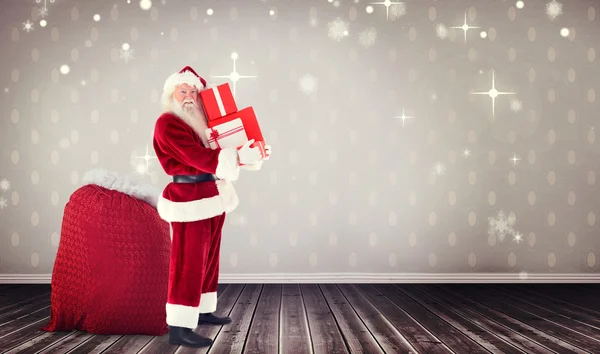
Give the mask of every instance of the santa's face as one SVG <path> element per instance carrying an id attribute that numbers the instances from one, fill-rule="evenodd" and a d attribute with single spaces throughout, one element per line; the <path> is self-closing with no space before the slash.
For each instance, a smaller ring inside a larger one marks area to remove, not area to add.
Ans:
<path id="1" fill-rule="evenodd" d="M 171 98 L 170 106 L 170 110 L 178 116 L 190 126 L 199 136 L 206 147 L 208 147 L 208 144 L 205 131 L 208 127 L 206 118 L 202 110 L 200 109 L 198 101 L 199 96 L 195 87 L 191 87 L 185 84 L 177 87 Z"/>
<path id="2" fill-rule="evenodd" d="M 173 95 L 173 99 L 177 105 L 185 111 L 191 114 L 195 114 L 199 109 L 199 95 L 198 91 L 196 87 L 186 84 L 182 84 L 177 86 Z"/>

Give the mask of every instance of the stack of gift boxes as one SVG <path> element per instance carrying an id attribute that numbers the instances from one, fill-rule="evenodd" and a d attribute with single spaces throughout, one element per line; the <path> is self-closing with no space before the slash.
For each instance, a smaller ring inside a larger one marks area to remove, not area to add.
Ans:
<path id="1" fill-rule="evenodd" d="M 262 157 L 266 158 L 265 143 L 254 111 L 251 106 L 238 110 L 237 105 L 234 98 L 229 84 L 225 83 L 202 91 L 200 93 L 200 98 L 206 116 L 208 121 L 208 128 L 205 132 L 210 148 L 214 149 L 231 148 L 240 148 L 250 140 L 254 139 L 254 143 L 250 147 L 258 147 L 261 152 Z"/>

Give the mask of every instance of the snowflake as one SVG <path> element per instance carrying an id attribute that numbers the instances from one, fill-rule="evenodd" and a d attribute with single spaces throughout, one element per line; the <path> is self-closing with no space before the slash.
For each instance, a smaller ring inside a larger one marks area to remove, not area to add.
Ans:
<path id="1" fill-rule="evenodd" d="M 526 280 L 528 277 L 528 273 L 524 271 L 523 271 L 519 273 L 519 278 L 522 280 Z"/>
<path id="2" fill-rule="evenodd" d="M 359 34 L 359 38 L 358 40 L 359 44 L 360 44 L 366 48 L 370 47 L 374 44 L 377 37 L 377 31 L 374 27 L 370 27 L 372 28 L 366 30 Z"/>
<path id="3" fill-rule="evenodd" d="M 446 170 L 446 167 L 441 162 L 437 162 L 433 168 L 433 172 L 437 174 L 439 176 L 445 174 Z"/>
<path id="4" fill-rule="evenodd" d="M 0 197 L 0 210 L 5 208 L 8 207 L 8 202 L 4 197 Z"/>
<path id="5" fill-rule="evenodd" d="M 125 62 L 128 63 L 128 61 L 134 59 L 133 54 L 133 49 L 127 48 L 129 49 L 120 49 L 120 57 L 122 60 L 123 58 Z"/>
<path id="6" fill-rule="evenodd" d="M 406 14 L 406 7 L 405 3 L 401 2 L 393 4 L 390 7 L 390 18 L 393 22 L 394 21 L 399 18 Z"/>
<path id="7" fill-rule="evenodd" d="M 11 183 L 10 181 L 6 179 L 2 179 L 0 182 L 0 190 L 4 191 L 8 191 L 11 187 Z"/>
<path id="8" fill-rule="evenodd" d="M 510 107 L 511 111 L 516 112 L 518 112 L 522 110 L 522 102 L 518 100 L 515 99 L 510 101 Z"/>
<path id="9" fill-rule="evenodd" d="M 306 74 L 300 78 L 299 81 L 299 89 L 307 95 L 312 93 L 316 91 L 317 90 L 317 86 L 318 80 L 313 76 L 309 74 Z"/>
<path id="10" fill-rule="evenodd" d="M 561 3 L 556 1 L 557 0 L 552 0 L 552 1 L 546 4 L 546 13 L 550 20 L 554 20 L 557 17 L 562 14 L 562 5 Z"/>
<path id="11" fill-rule="evenodd" d="M 312 27 L 317 27 L 318 23 L 318 18 L 316 16 L 309 18 L 309 25 Z"/>
<path id="12" fill-rule="evenodd" d="M 436 31 L 437 35 L 440 39 L 444 39 L 447 38 L 448 34 L 448 29 L 445 25 L 440 23 L 436 27 Z"/>
<path id="13" fill-rule="evenodd" d="M 505 213 L 501 209 L 496 217 L 489 217 L 488 220 L 489 227 L 488 228 L 488 233 L 491 237 L 495 235 L 500 241 L 503 241 L 506 236 L 512 235 L 513 236 L 517 234 L 513 227 L 517 219 L 513 216 L 506 217 Z"/>
<path id="14" fill-rule="evenodd" d="M 44 17 L 48 16 L 48 9 L 46 8 L 40 8 L 38 11 L 38 15 L 42 18 L 46 18 Z"/>
<path id="15" fill-rule="evenodd" d="M 24 30 L 29 33 L 30 32 L 33 30 L 34 30 L 33 23 L 31 21 L 27 20 L 27 21 L 23 23 L 23 30 Z"/>
<path id="16" fill-rule="evenodd" d="M 339 0 L 335 0 L 334 2 L 333 0 L 333 5 L 334 7 L 338 7 L 340 6 L 340 2 Z"/>
<path id="17" fill-rule="evenodd" d="M 328 34 L 330 38 L 339 42 L 340 41 L 349 34 L 348 29 L 349 31 L 349 24 L 346 22 L 338 18 L 328 24 L 329 32 Z"/>

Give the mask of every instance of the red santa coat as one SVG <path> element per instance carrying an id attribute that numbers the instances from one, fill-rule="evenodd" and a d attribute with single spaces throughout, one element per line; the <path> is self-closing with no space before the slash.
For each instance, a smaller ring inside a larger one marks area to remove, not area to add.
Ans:
<path id="1" fill-rule="evenodd" d="M 155 125 L 153 145 L 158 159 L 167 175 L 184 175 L 213 174 L 219 179 L 213 182 L 193 183 L 168 183 L 157 203 L 157 210 L 161 218 L 169 222 L 189 222 L 207 219 L 225 213 L 233 211 L 239 204 L 238 196 L 231 182 L 238 179 L 240 169 L 237 159 L 237 151 L 233 149 L 221 149 L 213 150 L 204 146 L 197 133 L 183 120 L 172 113 L 165 113 L 160 116 Z"/>

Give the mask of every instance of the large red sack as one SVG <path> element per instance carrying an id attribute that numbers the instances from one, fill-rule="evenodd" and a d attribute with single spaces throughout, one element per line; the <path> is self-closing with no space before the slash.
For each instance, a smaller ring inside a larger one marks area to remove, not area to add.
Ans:
<path id="1" fill-rule="evenodd" d="M 156 210 L 156 202 L 160 191 L 149 185 L 139 184 L 132 179 L 119 177 L 104 170 L 95 170 L 87 173 L 84 179 L 85 185 L 74 192 L 65 206 L 60 241 L 51 279 L 51 320 L 43 329 L 51 332 L 79 330 L 97 334 L 140 334 L 160 336 L 168 332 L 166 317 L 167 288 L 169 271 L 170 235 L 169 224 L 160 218 Z"/>

